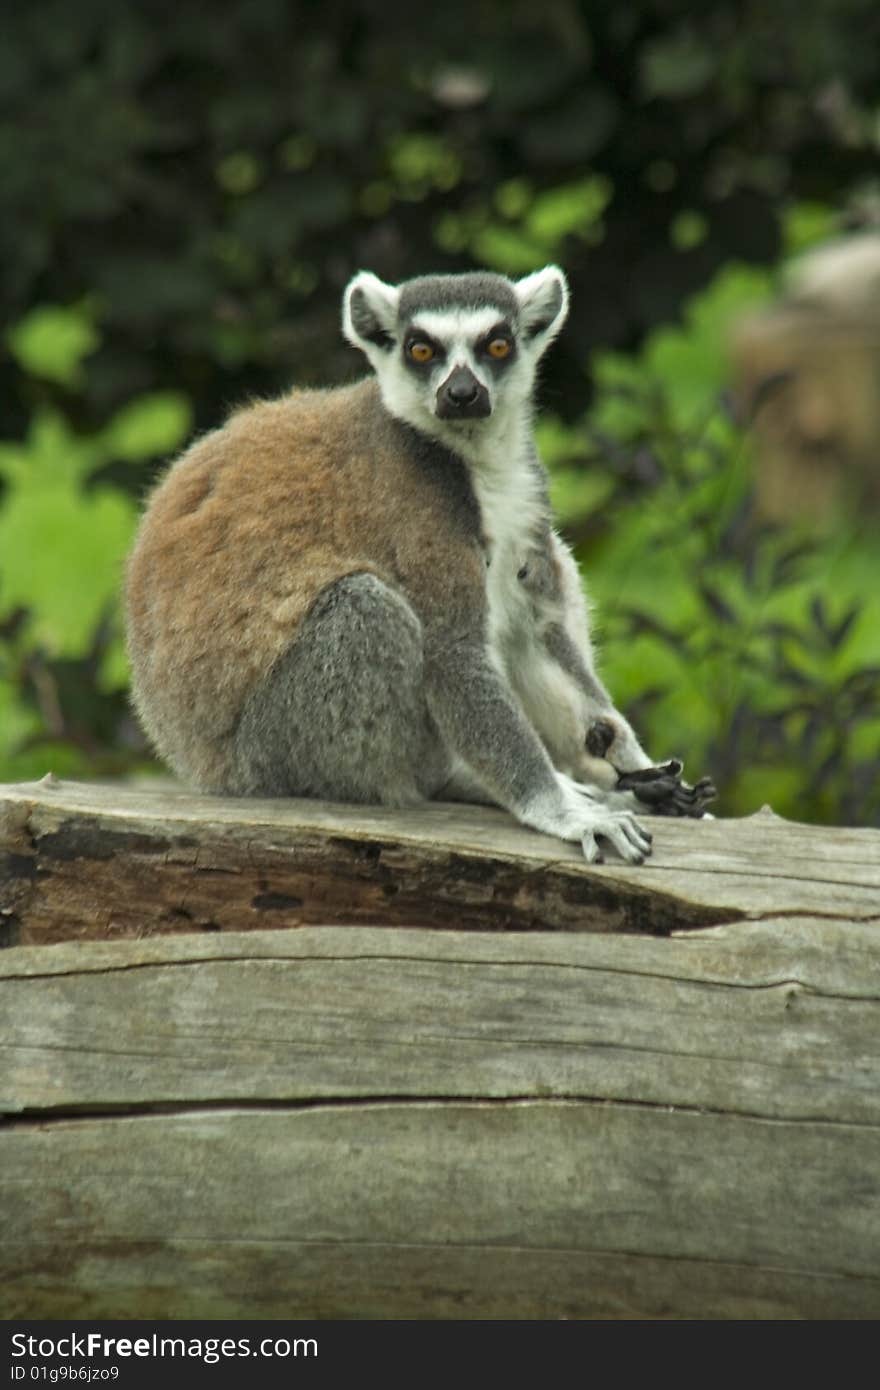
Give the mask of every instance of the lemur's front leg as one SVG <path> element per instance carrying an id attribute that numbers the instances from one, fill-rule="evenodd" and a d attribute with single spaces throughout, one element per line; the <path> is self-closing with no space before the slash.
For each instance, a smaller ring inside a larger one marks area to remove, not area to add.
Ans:
<path id="1" fill-rule="evenodd" d="M 438 793 L 447 796 L 477 794 L 476 800 L 484 800 L 483 787 L 493 802 L 504 807 L 526 826 L 568 841 L 579 841 L 589 863 L 602 861 L 600 840 L 609 842 L 626 862 L 639 863 L 650 853 L 651 837 L 634 818 L 631 805 L 592 796 L 588 789 L 559 774 L 517 700 L 480 640 L 460 638 L 449 641 L 444 634 L 429 633 L 425 645 L 425 693 L 429 713 L 453 759 L 453 777 Z M 465 786 L 455 774 L 456 764 L 469 773 Z"/>
<path id="2" fill-rule="evenodd" d="M 683 764 L 677 757 L 656 766 L 641 746 L 630 724 L 614 706 L 609 694 L 594 670 L 587 615 L 577 567 L 569 550 L 552 532 L 549 551 L 559 605 L 559 619 L 541 624 L 542 644 L 551 663 L 566 674 L 577 688 L 582 702 L 574 732 L 569 725 L 568 740 L 575 739 L 580 746 L 566 752 L 574 779 L 605 789 L 608 793 L 629 794 L 628 804 L 660 815 L 702 818 L 708 803 L 717 795 L 710 778 L 703 778 L 692 786 L 681 779 Z"/>
<path id="3" fill-rule="evenodd" d="M 554 660 L 576 682 L 584 697 L 583 749 L 573 768 L 573 774 L 577 780 L 604 788 L 608 793 L 630 793 L 632 807 L 660 815 L 700 818 L 717 793 L 710 779 L 705 777 L 692 786 L 682 779 L 683 762 L 676 757 L 656 766 L 644 751 L 629 723 L 614 707 L 604 687 L 589 667 L 565 630 L 551 628 L 546 635 L 548 649 Z"/>

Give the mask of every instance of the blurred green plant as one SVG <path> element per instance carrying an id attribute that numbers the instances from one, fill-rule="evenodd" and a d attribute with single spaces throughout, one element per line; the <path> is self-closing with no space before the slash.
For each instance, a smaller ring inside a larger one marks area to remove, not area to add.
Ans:
<path id="1" fill-rule="evenodd" d="M 549 420 L 540 427 L 542 450 L 552 465 L 554 504 L 576 548 L 596 602 L 605 678 L 655 757 L 682 756 L 692 777 L 710 772 L 721 790 L 721 814 L 746 814 L 768 801 L 778 813 L 801 820 L 880 825 L 880 595 L 876 582 L 877 534 L 842 524 L 822 534 L 761 524 L 754 511 L 748 444 L 723 403 L 725 328 L 737 313 L 766 299 L 772 291 L 771 276 L 731 265 L 687 307 L 681 327 L 656 331 L 636 357 L 599 353 L 592 364 L 599 391 L 593 407 L 575 428 Z"/>
<path id="2" fill-rule="evenodd" d="M 132 756 L 126 700 L 127 672 L 118 601 L 123 563 L 136 526 L 137 506 L 131 494 L 112 479 L 113 468 L 140 463 L 176 449 L 191 429 L 191 410 L 179 392 L 158 392 L 140 396 L 113 414 L 103 430 L 87 435 L 76 434 L 56 406 L 37 402 L 25 440 L 0 445 L 0 778 L 17 779 L 41 775 L 51 766 L 56 772 L 91 773 L 125 766 Z M 82 360 L 99 346 L 100 334 L 89 305 L 45 306 L 33 310 L 8 333 L 8 347 L 35 384 L 48 380 L 76 389 L 86 378 Z"/>
<path id="3" fill-rule="evenodd" d="M 438 220 L 434 229 L 435 243 L 450 255 L 467 250 L 478 263 L 512 276 L 523 274 L 559 258 L 567 241 L 572 238 L 585 245 L 595 244 L 605 235 L 601 217 L 612 196 L 612 186 L 607 178 L 596 174 L 540 193 L 525 179 L 510 180 L 497 188 L 493 201 L 477 200 L 463 213 L 446 212 Z"/>
<path id="4" fill-rule="evenodd" d="M 720 0 L 702 8 L 675 0 L 558 0 L 540 7 L 517 0 L 480 0 L 480 4 L 388 7 L 351 0 L 330 6 L 267 0 L 226 0 L 220 25 L 200 0 L 145 5 L 142 0 L 77 0 L 74 24 L 60 0 L 5 6 L 0 62 L 0 92 L 7 118 L 0 127 L 0 302 L 4 324 L 22 320 L 34 304 L 66 305 L 91 295 L 100 301 L 102 336 L 83 370 L 61 366 L 47 383 L 67 410 L 64 392 L 75 386 L 77 428 L 94 433 L 115 410 L 143 391 L 182 390 L 196 407 L 199 427 L 212 425 L 232 401 L 299 383 L 332 384 L 359 370 L 338 332 L 340 286 L 361 266 L 389 279 L 485 264 L 519 275 L 549 258 L 565 263 L 578 309 L 544 369 L 549 398 L 571 419 L 582 407 L 583 361 L 601 346 L 629 351 L 732 258 L 768 264 L 780 251 L 779 208 L 802 199 L 858 217 L 876 196 L 877 144 L 876 54 L 880 45 L 880 9 L 874 0 L 779 0 L 773 5 Z M 82 325 L 53 323 L 44 313 L 23 329 L 17 357 L 0 357 L 5 432 L 22 436 L 32 414 L 31 378 L 19 369 L 33 345 L 48 370 L 45 345 Z"/>

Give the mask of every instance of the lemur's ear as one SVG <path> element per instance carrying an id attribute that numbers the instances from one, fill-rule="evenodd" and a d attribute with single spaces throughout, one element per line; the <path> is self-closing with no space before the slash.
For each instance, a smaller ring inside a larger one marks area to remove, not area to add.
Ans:
<path id="1" fill-rule="evenodd" d="M 393 344 L 393 329 L 396 321 L 399 292 L 397 288 L 383 282 L 370 272 L 360 271 L 349 283 L 345 291 L 343 305 L 343 332 L 352 344 L 368 353 L 371 346 L 386 349 Z"/>
<path id="2" fill-rule="evenodd" d="M 567 281 L 561 269 L 554 265 L 550 265 L 515 282 L 514 288 L 520 307 L 520 321 L 524 338 L 531 341 L 541 352 L 551 342 L 563 325 L 567 316 L 569 297 Z"/>

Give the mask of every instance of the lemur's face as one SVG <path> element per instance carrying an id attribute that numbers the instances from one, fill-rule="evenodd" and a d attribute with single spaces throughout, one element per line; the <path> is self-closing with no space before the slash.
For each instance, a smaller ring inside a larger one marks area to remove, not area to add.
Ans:
<path id="1" fill-rule="evenodd" d="M 416 309 L 404 317 L 395 354 L 395 370 L 408 373 L 421 400 L 438 418 L 451 421 L 488 418 L 515 376 L 519 356 L 514 316 L 496 305 L 477 309 L 462 307 L 439 309 Z"/>
<path id="2" fill-rule="evenodd" d="M 365 352 L 378 374 L 385 403 L 393 414 L 430 433 L 473 435 L 482 423 L 507 416 L 511 407 L 521 406 L 531 395 L 538 360 L 563 323 L 567 307 L 567 288 L 561 270 L 550 267 L 516 283 L 491 273 L 424 277 L 391 287 L 365 271 L 353 279 L 345 294 L 344 327 L 347 337 Z"/>

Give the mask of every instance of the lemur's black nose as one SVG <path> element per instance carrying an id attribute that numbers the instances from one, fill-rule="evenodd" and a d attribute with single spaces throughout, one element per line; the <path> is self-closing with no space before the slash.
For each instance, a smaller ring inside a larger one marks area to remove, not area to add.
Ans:
<path id="1" fill-rule="evenodd" d="M 446 383 L 445 392 L 449 400 L 457 405 L 468 405 L 473 403 L 477 398 L 479 391 L 479 384 L 471 373 L 462 369 L 457 369 Z"/>
<path id="2" fill-rule="evenodd" d="M 442 418 L 476 418 L 488 416 L 491 411 L 491 404 L 487 390 L 467 367 L 456 367 L 438 390 L 437 399 L 437 413 Z"/>

